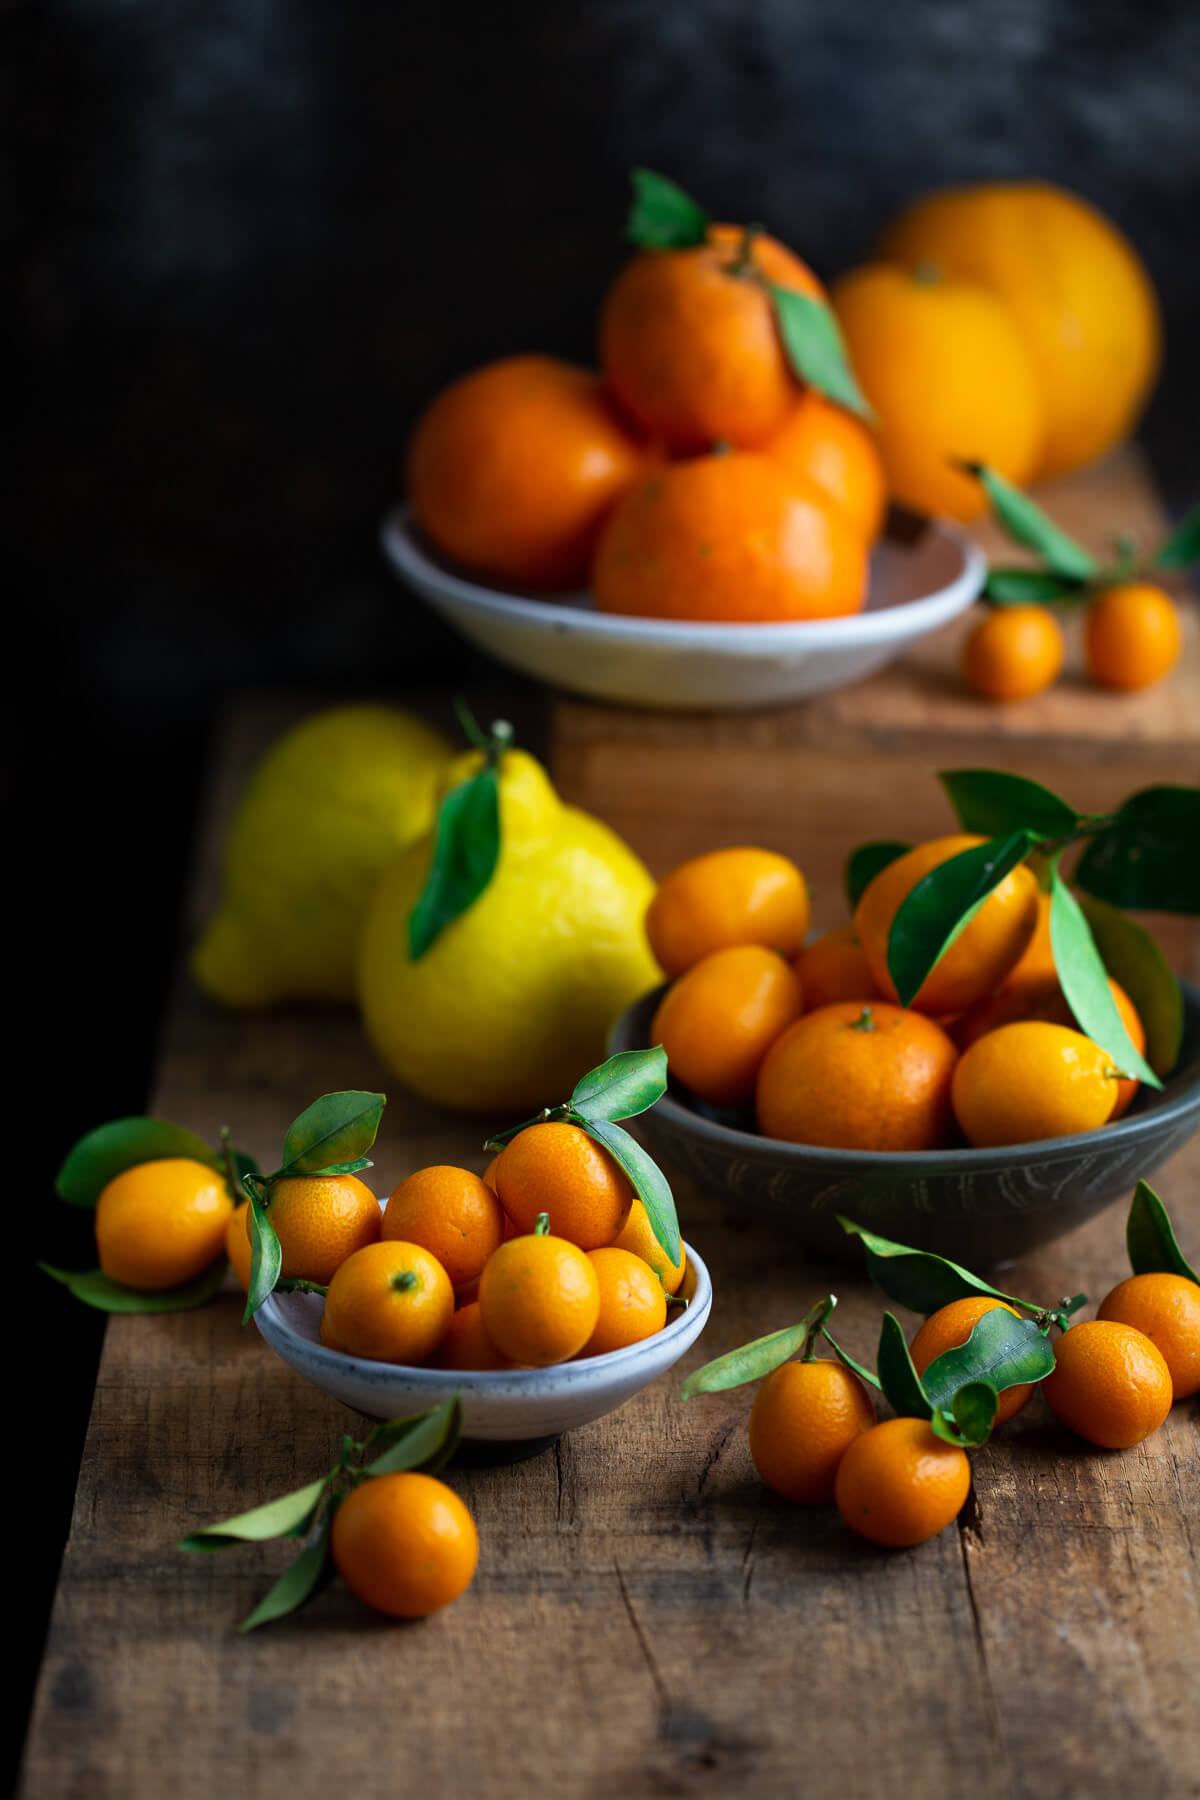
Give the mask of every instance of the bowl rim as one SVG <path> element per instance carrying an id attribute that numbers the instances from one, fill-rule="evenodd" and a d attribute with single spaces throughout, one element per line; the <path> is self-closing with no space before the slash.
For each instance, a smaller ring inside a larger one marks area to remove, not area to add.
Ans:
<path id="1" fill-rule="evenodd" d="M 418 537 L 408 504 L 398 503 L 383 516 L 379 536 L 385 557 L 397 575 L 438 592 L 441 598 L 478 615 L 499 617 L 560 634 L 572 630 L 603 640 L 675 649 L 710 650 L 737 657 L 864 647 L 901 641 L 947 622 L 970 605 L 982 589 L 987 567 L 984 552 L 960 523 L 939 517 L 923 521 L 928 529 L 958 550 L 963 561 L 957 574 L 930 593 L 889 606 L 834 618 L 769 623 L 719 623 L 653 619 L 596 612 L 577 593 L 542 599 L 482 586 L 436 560 Z"/>
<path id="2" fill-rule="evenodd" d="M 681 1237 L 689 1267 L 695 1271 L 695 1292 L 686 1306 L 658 1332 L 632 1345 L 585 1359 L 576 1358 L 537 1368 L 471 1371 L 444 1370 L 423 1365 L 409 1365 L 357 1357 L 314 1341 L 293 1329 L 273 1292 L 253 1316 L 272 1350 L 276 1348 L 263 1328 L 262 1315 L 267 1314 L 272 1330 L 332 1374 L 349 1373 L 381 1383 L 393 1380 L 398 1387 L 440 1389 L 453 1386 L 483 1393 L 517 1385 L 523 1397 L 535 1398 L 553 1391 L 565 1372 L 570 1372 L 571 1385 L 577 1385 L 584 1375 L 618 1373 L 679 1337 L 699 1319 L 701 1327 L 711 1310 L 713 1295 L 711 1278 L 705 1260 Z"/>
<path id="3" fill-rule="evenodd" d="M 1200 1055 L 1178 1094 L 1093 1131 L 1008 1145 L 908 1152 L 859 1150 L 793 1143 L 726 1125 L 693 1111 L 668 1092 L 648 1110 L 684 1133 L 693 1133 L 748 1158 L 818 1164 L 847 1172 L 857 1169 L 875 1173 L 888 1169 L 909 1169 L 915 1174 L 994 1172 L 997 1160 L 1043 1163 L 1077 1157 L 1084 1145 L 1127 1146 L 1161 1125 L 1173 1123 L 1200 1107 Z M 615 1022 L 608 1036 L 609 1053 L 624 1049 L 650 1047 L 641 1041 L 648 1033 L 633 1029 L 642 1013 L 656 1007 L 671 984 L 666 981 L 633 1002 Z M 1187 1011 L 1200 1019 L 1200 990 L 1177 974 Z"/>

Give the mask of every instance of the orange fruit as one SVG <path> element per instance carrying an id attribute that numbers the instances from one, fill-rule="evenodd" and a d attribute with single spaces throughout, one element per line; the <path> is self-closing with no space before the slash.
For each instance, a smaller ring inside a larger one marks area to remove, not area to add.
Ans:
<path id="1" fill-rule="evenodd" d="M 483 1173 L 482 1180 L 496 1192 L 495 1173 L 499 1160 L 500 1153 L 498 1151 L 491 1159 Z"/>
<path id="2" fill-rule="evenodd" d="M 1059 1420 L 1084 1439 L 1103 1448 L 1124 1449 L 1139 1443 L 1165 1422 L 1174 1396 L 1170 1372 L 1160 1349 L 1138 1329 L 1119 1321 L 1099 1320 L 1078 1323 L 1063 1333 L 1054 1346 L 1056 1367 L 1042 1383 L 1047 1401 Z"/>
<path id="3" fill-rule="evenodd" d="M 750 1098 L 759 1066 L 771 1045 L 803 1009 L 802 983 L 778 952 L 755 945 L 742 945 L 716 951 L 691 967 L 673 983 L 658 1006 L 650 1030 L 650 1041 L 664 1046 L 671 1075 L 713 1105 L 739 1106 Z"/>
<path id="4" fill-rule="evenodd" d="M 334 1337 L 329 1328 L 327 1315 L 323 1310 L 319 1325 L 319 1341 L 325 1347 L 343 1354 L 347 1353 L 344 1344 Z"/>
<path id="5" fill-rule="evenodd" d="M 655 1271 L 633 1252 L 613 1246 L 588 1252 L 588 1258 L 595 1271 L 598 1285 L 599 1307 L 597 1323 L 579 1355 L 589 1357 L 604 1354 L 640 1342 L 661 1330 L 666 1322 L 667 1308 L 666 1293 Z"/>
<path id="6" fill-rule="evenodd" d="M 934 265 L 948 276 L 979 284 L 1005 308 L 1032 367 L 1045 421 L 1043 442 L 1035 472 L 1039 480 L 1088 463 L 1128 435 L 1156 378 L 1161 353 L 1161 330 L 1157 300 L 1148 275 L 1134 248 L 1110 222 L 1080 198 L 1041 181 L 987 183 L 947 190 L 919 200 L 891 226 L 880 249 L 884 257 L 910 266 Z"/>
<path id="7" fill-rule="evenodd" d="M 799 396 L 780 428 L 762 446 L 762 453 L 782 468 L 823 492 L 850 518 L 866 542 L 872 543 L 882 531 L 887 505 L 887 483 L 882 458 L 873 433 L 860 419 L 810 389 Z"/>
<path id="8" fill-rule="evenodd" d="M 789 1500 L 812 1505 L 828 1504 L 833 1500 L 837 1468 L 850 1443 L 877 1422 L 874 1408 L 862 1382 L 839 1362 L 817 1359 L 787 1362 L 766 1377 L 756 1395 L 748 1426 L 750 1452 L 757 1472 L 767 1485 Z"/>
<path id="9" fill-rule="evenodd" d="M 865 955 L 852 927 L 844 927 L 828 931 L 800 950 L 792 963 L 800 980 L 806 1008 L 812 1010 L 846 1000 L 870 1001 L 882 997 L 871 974 Z"/>
<path id="10" fill-rule="evenodd" d="M 1186 1398 L 1200 1390 L 1200 1286 L 1185 1277 L 1169 1272 L 1151 1272 L 1133 1276 L 1115 1286 L 1100 1304 L 1098 1319 L 1119 1322 L 1141 1331 L 1159 1350 L 1170 1371 L 1174 1400 Z"/>
<path id="11" fill-rule="evenodd" d="M 472 1581 L 478 1561 L 478 1536 L 472 1516 L 461 1499 L 442 1481 L 421 1472 L 403 1472 L 367 1478 L 343 1499 L 334 1514 L 330 1540 L 332 1559 L 343 1581 L 357 1597 L 377 1611 L 403 1618 L 422 1618 L 454 1601 Z"/>
<path id="12" fill-rule="evenodd" d="M 866 1004 L 854 1001 L 833 1004 L 801 1017 L 770 1048 L 757 1077 L 756 1105 L 759 1130 L 768 1137 L 813 1145 L 875 1151 L 915 1151 L 936 1148 L 945 1141 L 951 1125 L 950 1092 L 957 1051 L 947 1033 L 930 1018 L 884 1003 Z"/>
<path id="13" fill-rule="evenodd" d="M 249 1286 L 252 1250 L 248 1232 L 248 1217 L 250 1202 L 246 1200 L 237 1205 L 229 1217 L 225 1230 L 225 1250 L 238 1282 L 244 1291 L 248 1291 Z"/>
<path id="14" fill-rule="evenodd" d="M 964 648 L 964 675 L 971 688 L 985 698 L 1005 702 L 1027 698 L 1050 686 L 1061 672 L 1065 651 L 1062 632 L 1052 613 L 1040 605 L 988 608 L 969 635 Z"/>
<path id="15" fill-rule="evenodd" d="M 352 1254 L 334 1273 L 326 1295 L 325 1314 L 330 1342 L 354 1356 L 396 1364 L 422 1364 L 445 1338 L 455 1310 L 451 1283 L 440 1263 L 421 1246 L 393 1240 L 370 1244 Z"/>
<path id="16" fill-rule="evenodd" d="M 409 450 L 408 484 L 415 521 L 437 550 L 485 580 L 536 590 L 565 590 L 584 585 L 597 532 L 614 500 L 647 465 L 647 454 L 620 422 L 596 374 L 545 355 L 519 355 L 494 362 L 455 381 L 435 398 L 416 426 Z"/>
<path id="17" fill-rule="evenodd" d="M 525 1128 L 505 1146 L 495 1174 L 501 1205 L 520 1233 L 532 1233 L 541 1214 L 547 1214 L 551 1231 L 585 1251 L 611 1244 L 626 1223 L 634 1193 L 628 1179 L 604 1147 L 589 1136 L 580 1126 L 564 1121 L 546 1121 Z"/>
<path id="18" fill-rule="evenodd" d="M 961 1052 L 992 1030 L 1016 1021 L 1037 1020 L 1078 1029 L 1052 963 L 1048 972 L 1021 975 L 1020 964 L 994 994 L 977 1003 L 956 1021 L 951 1032 Z M 1111 976 L 1108 983 L 1115 1005 L 1132 1043 L 1141 1055 L 1145 1048 L 1145 1033 L 1139 1015 L 1124 990 Z M 1116 1100 L 1108 1122 L 1116 1119 L 1128 1108 L 1140 1084 L 1130 1077 L 1117 1082 Z"/>
<path id="19" fill-rule="evenodd" d="M 957 1014 L 993 990 L 1008 973 L 1028 945 L 1038 923 L 1037 882 L 1029 868 L 1022 863 L 1000 882 L 928 975 L 911 1004 L 917 1010 L 933 1014 Z M 855 929 L 875 981 L 882 992 L 894 1000 L 897 993 L 887 966 L 888 937 L 895 914 L 912 889 L 934 868 L 986 840 L 961 833 L 933 840 L 910 850 L 880 871 L 864 890 L 855 912 Z"/>
<path id="20" fill-rule="evenodd" d="M 769 850 L 739 847 L 717 850 L 691 859 L 673 869 L 659 884 L 647 910 L 645 925 L 651 950 L 668 978 L 676 977 L 712 952 L 736 945 L 757 944 L 791 955 L 799 950 L 809 926 L 810 902 L 804 875 L 788 858 Z"/>
<path id="21" fill-rule="evenodd" d="M 792 475 L 759 452 L 735 451 L 668 465 L 632 485 L 615 506 L 598 540 L 591 580 L 596 606 L 605 613 L 719 623 L 784 622 L 858 613 L 865 601 L 868 552 L 859 530 L 819 489 Z"/>
<path id="22" fill-rule="evenodd" d="M 737 227 L 715 225 L 704 245 L 674 250 L 650 250 L 634 257 L 618 275 L 604 298 L 600 323 L 600 357 L 607 381 L 622 407 L 641 428 L 677 453 L 699 453 L 722 441 L 741 448 L 759 444 L 781 425 L 801 388 L 788 366 L 765 281 L 823 300 L 825 290 L 805 264 L 771 237 L 757 233 L 750 242 Z"/>
<path id="23" fill-rule="evenodd" d="M 1110 1119 L 1116 1098 L 1118 1077 L 1108 1053 L 1075 1029 L 1035 1020 L 1006 1024 L 978 1039 L 963 1054 L 954 1073 L 951 1097 L 956 1118 L 971 1144 L 981 1147 L 1024 1143 L 1096 1130 Z"/>
<path id="24" fill-rule="evenodd" d="M 398 1239 L 421 1245 L 441 1263 L 456 1290 L 478 1279 L 488 1258 L 503 1239 L 504 1214 L 496 1193 L 482 1178 L 460 1167 L 435 1165 L 417 1171 L 405 1178 L 392 1192 L 383 1215 L 382 1240 Z"/>
<path id="25" fill-rule="evenodd" d="M 935 1536 L 959 1514 L 970 1490 L 970 1467 L 965 1451 L 938 1438 L 926 1420 L 901 1417 L 887 1420 L 853 1439 L 837 1468 L 834 1499 L 844 1521 L 859 1534 L 885 1547 L 910 1547 Z"/>
<path id="26" fill-rule="evenodd" d="M 999 1307 L 1020 1318 L 1014 1308 L 999 1300 L 985 1296 L 967 1296 L 949 1303 L 931 1314 L 917 1332 L 910 1346 L 910 1354 L 918 1375 L 923 1375 L 931 1363 L 945 1351 L 966 1343 L 979 1319 Z M 1034 1383 L 1012 1385 L 999 1393 L 995 1426 L 1004 1424 L 1022 1409 L 1032 1395 Z"/>
<path id="27" fill-rule="evenodd" d="M 486 1265 L 480 1283 L 480 1317 L 487 1336 L 500 1351 L 520 1364 L 541 1367 L 567 1360 L 582 1350 L 596 1328 L 600 1310 L 599 1278 L 590 1259 L 578 1246 L 559 1236 L 528 1234 L 503 1243 Z"/>
<path id="28" fill-rule="evenodd" d="M 128 1287 L 151 1292 L 175 1287 L 195 1279 L 221 1255 L 234 1207 L 223 1177 L 209 1166 L 189 1158 L 164 1158 L 142 1163 L 121 1172 L 103 1188 L 96 1205 L 94 1226 L 100 1268 L 109 1278 Z"/>
<path id="29" fill-rule="evenodd" d="M 479 1303 L 476 1299 L 461 1306 L 456 1310 L 446 1333 L 430 1361 L 430 1366 L 451 1370 L 474 1371 L 511 1369 L 519 1366 L 495 1348 L 484 1329 Z"/>
<path id="30" fill-rule="evenodd" d="M 923 268 L 915 274 L 888 262 L 854 270 L 835 285 L 832 298 L 859 382 L 876 415 L 877 438 L 892 498 L 916 512 L 969 520 L 983 514 L 989 502 L 980 482 L 954 466 L 956 460 L 986 463 L 1021 487 L 1028 482 L 1037 466 L 1044 435 L 1043 408 L 1032 363 L 1008 311 L 983 288 Z"/>
<path id="31" fill-rule="evenodd" d="M 613 1247 L 630 1251 L 651 1267 L 658 1277 L 666 1294 L 673 1295 L 679 1291 L 686 1270 L 686 1251 L 681 1247 L 679 1263 L 673 1263 L 656 1238 L 643 1202 L 634 1196 L 628 1220 L 614 1241 Z"/>
<path id="32" fill-rule="evenodd" d="M 267 1215 L 279 1238 L 282 1255 L 280 1277 L 328 1284 L 337 1268 L 354 1252 L 381 1239 L 381 1214 L 375 1195 L 355 1175 L 287 1177 L 274 1183 L 268 1198 Z"/>
<path id="33" fill-rule="evenodd" d="M 1134 691 L 1152 684 L 1165 675 L 1177 662 L 1183 642 L 1178 614 L 1170 598 L 1159 588 L 1146 582 L 1132 582 L 1109 588 L 1088 608 L 1085 627 L 1085 654 L 1088 668 L 1096 681 L 1115 690 Z"/>

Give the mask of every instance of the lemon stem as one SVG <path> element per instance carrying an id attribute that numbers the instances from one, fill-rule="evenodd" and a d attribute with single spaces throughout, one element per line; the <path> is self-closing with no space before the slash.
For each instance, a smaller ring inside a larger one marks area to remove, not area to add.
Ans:
<path id="1" fill-rule="evenodd" d="M 837 1304 L 835 1295 L 830 1294 L 812 1309 L 804 1322 L 807 1328 L 799 1358 L 803 1362 L 810 1362 L 816 1360 L 816 1341 Z"/>

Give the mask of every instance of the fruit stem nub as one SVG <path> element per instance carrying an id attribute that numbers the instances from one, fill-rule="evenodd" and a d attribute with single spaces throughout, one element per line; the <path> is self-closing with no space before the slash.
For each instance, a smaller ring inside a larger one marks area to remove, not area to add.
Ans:
<path id="1" fill-rule="evenodd" d="M 850 1024 L 849 1029 L 864 1032 L 873 1032 L 876 1028 L 873 1017 L 873 1008 L 869 1005 L 864 1005 L 859 1018 Z"/>
<path id="2" fill-rule="evenodd" d="M 543 1212 L 538 1215 L 534 1226 L 533 1235 L 538 1235 L 542 1236 L 549 1235 L 549 1216 L 547 1212 Z"/>
<path id="3" fill-rule="evenodd" d="M 400 1270 L 390 1278 L 390 1285 L 396 1292 L 405 1292 L 410 1291 L 418 1285 L 418 1278 L 415 1272 L 411 1270 Z"/>

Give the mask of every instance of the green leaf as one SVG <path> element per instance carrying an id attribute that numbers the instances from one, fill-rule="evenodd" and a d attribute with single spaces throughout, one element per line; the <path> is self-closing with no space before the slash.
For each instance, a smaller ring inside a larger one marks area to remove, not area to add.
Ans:
<path id="1" fill-rule="evenodd" d="M 958 1298 L 987 1295 L 1019 1305 L 1027 1304 L 987 1283 L 960 1265 L 932 1253 L 902 1245 L 871 1232 L 839 1214 L 838 1222 L 848 1234 L 859 1238 L 865 1249 L 869 1276 L 887 1297 L 913 1311 L 927 1315 Z"/>
<path id="2" fill-rule="evenodd" d="M 450 1460 L 460 1441 L 463 1416 L 461 1398 L 458 1394 L 426 1414 L 392 1423 L 381 1428 L 379 1439 L 373 1433 L 367 1444 L 379 1443 L 384 1446 L 380 1454 L 364 1466 L 366 1475 L 375 1476 L 413 1470 L 434 1474 Z"/>
<path id="3" fill-rule="evenodd" d="M 1200 787 L 1158 786 L 1133 794 L 1118 810 L 1111 824 L 1091 840 L 1075 871 L 1075 882 L 1094 896 L 1121 907 L 1200 915 Z"/>
<path id="4" fill-rule="evenodd" d="M 834 1351 L 837 1357 L 847 1368 L 864 1382 L 878 1390 L 881 1386 L 877 1374 L 851 1357 L 829 1332 L 823 1324 L 820 1332 Z"/>
<path id="5" fill-rule="evenodd" d="M 953 1396 L 949 1412 L 936 1406 L 930 1423 L 936 1435 L 961 1448 L 976 1448 L 986 1442 L 994 1426 L 998 1403 L 997 1391 L 985 1381 L 973 1381 L 957 1390 Z"/>
<path id="6" fill-rule="evenodd" d="M 1146 1033 L 1146 1060 L 1160 1077 L 1166 1077 L 1176 1065 L 1182 1045 L 1185 1019 L 1183 996 L 1178 979 L 1156 941 L 1144 927 L 1117 908 L 1090 895 L 1079 894 L 1078 899 L 1108 973 L 1124 989 L 1137 1012 Z"/>
<path id="7" fill-rule="evenodd" d="M 60 1198 L 75 1206 L 94 1207 L 103 1188 L 118 1175 L 141 1163 L 169 1158 L 189 1158 L 215 1169 L 218 1165 L 217 1153 L 194 1133 L 167 1121 L 143 1117 L 129 1117 L 107 1123 L 84 1135 L 69 1152 L 56 1177 L 55 1190 Z"/>
<path id="8" fill-rule="evenodd" d="M 241 1186 L 243 1179 L 247 1174 L 257 1176 L 261 1174 L 260 1166 L 253 1154 L 231 1147 L 230 1154 L 239 1191 L 234 1194 L 235 1203 L 239 1203 L 247 1195 Z"/>
<path id="9" fill-rule="evenodd" d="M 931 869 L 909 892 L 894 915 L 888 938 L 888 968 L 902 1006 L 908 1006 L 919 992 L 928 974 L 1000 882 L 1025 859 L 1034 841 L 1028 831 L 1020 830 L 969 848 Z"/>
<path id="10" fill-rule="evenodd" d="M 1126 1239 L 1130 1263 L 1134 1274 L 1161 1272 L 1173 1273 L 1200 1284 L 1200 1276 L 1188 1263 L 1179 1248 L 1169 1216 L 1161 1200 L 1149 1184 L 1142 1180 L 1136 1188 L 1127 1223 Z"/>
<path id="11" fill-rule="evenodd" d="M 680 1398 L 687 1400 L 699 1394 L 723 1391 L 761 1379 L 791 1359 L 802 1346 L 808 1334 L 809 1324 L 807 1319 L 747 1343 L 711 1361 L 691 1373 L 681 1385 Z"/>
<path id="12" fill-rule="evenodd" d="M 1132 1043 L 1119 1013 L 1108 982 L 1106 970 L 1083 911 L 1056 868 L 1052 872 L 1050 931 L 1052 953 L 1061 988 L 1080 1031 L 1109 1054 L 1122 1074 L 1161 1089 L 1162 1081 Z"/>
<path id="13" fill-rule="evenodd" d="M 496 769 L 489 765 L 451 790 L 442 801 L 436 823 L 432 857 L 425 885 L 409 918 L 409 949 L 413 961 L 423 956 L 444 929 L 470 907 L 488 887 L 499 861 L 501 837 L 498 779 Z"/>
<path id="14" fill-rule="evenodd" d="M 618 1053 L 585 1075 L 576 1085 L 569 1103 L 570 1109 L 581 1118 L 619 1120 L 645 1112 L 665 1093 L 667 1084 L 667 1057 L 662 1046 Z"/>
<path id="15" fill-rule="evenodd" d="M 1019 776 L 995 770 L 965 769 L 938 772 L 938 777 L 965 832 L 993 838 L 1024 830 L 1040 838 L 1060 838 L 1076 830 L 1081 817 L 1069 804 L 1041 784 Z"/>
<path id="16" fill-rule="evenodd" d="M 663 1172 L 639 1143 L 617 1123 L 608 1120 L 583 1118 L 580 1122 L 583 1129 L 608 1150 L 628 1177 L 645 1208 L 656 1240 L 674 1265 L 680 1261 L 682 1247 L 676 1210 L 672 1191 Z"/>
<path id="17" fill-rule="evenodd" d="M 282 1260 L 281 1246 L 262 1199 L 260 1185 L 249 1188 L 250 1210 L 248 1215 L 252 1253 L 247 1298 L 241 1323 L 246 1324 L 274 1289 L 279 1276 Z"/>
<path id="18" fill-rule="evenodd" d="M 878 873 L 914 847 L 909 843 L 890 840 L 873 840 L 860 845 L 849 854 L 844 869 L 843 884 L 851 912 L 855 910 L 864 891 Z"/>
<path id="19" fill-rule="evenodd" d="M 1200 561 L 1200 506 L 1195 506 L 1185 517 L 1181 523 L 1160 548 L 1154 560 L 1155 567 L 1169 570 L 1184 569 Z"/>
<path id="20" fill-rule="evenodd" d="M 828 303 L 774 283 L 767 283 L 785 353 L 793 372 L 802 382 L 863 419 L 873 420 L 873 413 L 855 378 L 837 319 Z"/>
<path id="21" fill-rule="evenodd" d="M 929 1419 L 934 1411 L 913 1364 L 900 1324 L 889 1310 L 883 1317 L 878 1350 L 877 1365 L 880 1382 L 885 1397 L 898 1415 Z"/>
<path id="22" fill-rule="evenodd" d="M 36 1265 L 45 1273 L 68 1288 L 75 1298 L 95 1309 L 114 1314 L 164 1314 L 193 1310 L 210 1300 L 223 1284 L 226 1264 L 222 1256 L 196 1279 L 170 1289 L 151 1292 L 131 1288 L 116 1282 L 99 1270 L 78 1272 L 64 1271 L 43 1262 Z"/>
<path id="23" fill-rule="evenodd" d="M 284 1139 L 281 1175 L 344 1173 L 350 1168 L 371 1166 L 362 1158 L 374 1143 L 386 1102 L 384 1094 L 359 1090 L 345 1090 L 325 1094 L 307 1108 L 290 1126 Z"/>
<path id="24" fill-rule="evenodd" d="M 669 249 L 694 247 L 706 242 L 709 216 L 684 190 L 671 180 L 648 169 L 639 167 L 631 171 L 633 198 L 626 224 L 626 234 L 629 240 L 645 249 Z"/>
<path id="25" fill-rule="evenodd" d="M 992 605 L 1001 607 L 1051 604 L 1062 599 L 1080 596 L 1083 584 L 1054 573 L 1020 568 L 989 568 L 983 594 Z"/>
<path id="26" fill-rule="evenodd" d="M 213 1552 L 243 1541 L 262 1541 L 284 1536 L 303 1536 L 310 1529 L 330 1479 L 326 1476 L 304 1487 L 254 1509 L 193 1533 L 181 1540 L 179 1548 L 188 1551 Z"/>
<path id="27" fill-rule="evenodd" d="M 237 1628 L 243 1633 L 290 1614 L 316 1595 L 332 1577 L 329 1534 L 335 1508 L 330 1508 L 322 1520 L 314 1537 L 287 1571 Z"/>
<path id="28" fill-rule="evenodd" d="M 1040 553 L 1054 574 L 1075 580 L 1085 580 L 1096 572 L 1096 562 L 1092 556 L 1058 527 L 1031 499 L 994 470 L 976 463 L 963 463 L 963 467 L 979 479 L 986 491 L 997 521 L 1015 541 Z"/>
<path id="29" fill-rule="evenodd" d="M 998 1393 L 1016 1385 L 1041 1381 L 1054 1369 L 1054 1356 L 1048 1341 L 1032 1319 L 1016 1316 L 1000 1306 L 980 1316 L 965 1343 L 945 1350 L 927 1366 L 921 1379 L 924 1390 L 933 1406 L 953 1410 L 951 1402 L 959 1390 L 970 1383 L 983 1382 Z"/>

